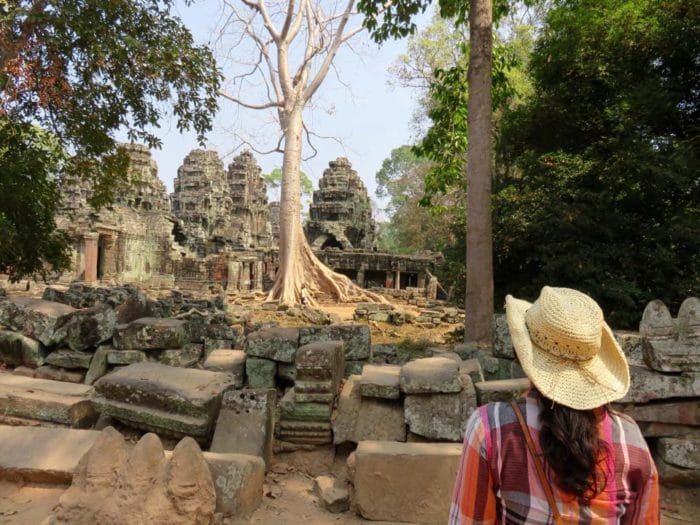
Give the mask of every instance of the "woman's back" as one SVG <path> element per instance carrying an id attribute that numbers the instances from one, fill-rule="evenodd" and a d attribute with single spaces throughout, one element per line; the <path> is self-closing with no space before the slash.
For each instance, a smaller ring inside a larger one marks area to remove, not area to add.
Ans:
<path id="1" fill-rule="evenodd" d="M 541 482 L 525 443 L 523 432 L 511 406 L 505 403 L 491 403 L 479 408 L 470 418 L 465 439 L 465 449 L 454 496 L 450 524 L 478 522 L 486 523 L 539 524 L 554 523 Z M 627 417 L 608 412 L 601 407 L 598 429 L 600 438 L 608 452 L 599 465 L 599 471 L 604 474 L 605 487 L 586 504 L 557 487 L 556 476 L 544 460 L 545 468 L 557 505 L 565 523 L 658 523 L 658 492 L 657 473 L 645 442 L 636 424 Z M 542 457 L 540 442 L 540 403 L 544 401 L 536 390 L 532 390 L 517 402 L 526 420 L 538 454 Z"/>

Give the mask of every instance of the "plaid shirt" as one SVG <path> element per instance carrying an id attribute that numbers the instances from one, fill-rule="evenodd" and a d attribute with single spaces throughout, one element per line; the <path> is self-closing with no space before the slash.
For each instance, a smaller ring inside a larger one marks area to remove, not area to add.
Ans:
<path id="1" fill-rule="evenodd" d="M 467 424 L 463 451 L 452 500 L 449 525 L 476 524 L 554 524 L 554 519 L 516 417 L 510 405 L 505 403 L 491 403 L 478 408 L 472 415 Z M 600 433 L 610 450 L 605 464 L 607 481 L 606 488 L 586 505 L 580 504 L 576 498 L 558 489 L 552 482 L 552 472 L 547 472 L 557 505 L 565 523 L 589 524 L 645 523 L 659 524 L 659 492 L 657 471 L 639 428 L 632 420 L 626 417 L 605 412 L 600 425 Z M 542 453 L 539 446 L 539 415 L 538 392 L 531 391 L 518 401 L 538 452 Z"/>

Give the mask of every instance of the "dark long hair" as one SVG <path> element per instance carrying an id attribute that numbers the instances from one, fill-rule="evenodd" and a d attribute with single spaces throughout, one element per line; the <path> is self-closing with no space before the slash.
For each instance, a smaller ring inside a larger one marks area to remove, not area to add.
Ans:
<path id="1" fill-rule="evenodd" d="M 546 462 L 555 474 L 558 487 L 585 502 L 602 492 L 607 482 L 607 474 L 603 466 L 609 450 L 606 443 L 599 438 L 598 428 L 599 424 L 599 412 L 592 410 L 576 410 L 551 401 L 540 394 L 540 443 Z"/>

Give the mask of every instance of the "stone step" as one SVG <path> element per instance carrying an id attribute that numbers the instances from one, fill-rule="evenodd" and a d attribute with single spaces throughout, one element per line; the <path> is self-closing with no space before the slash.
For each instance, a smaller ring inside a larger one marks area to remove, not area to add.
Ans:
<path id="1" fill-rule="evenodd" d="M 21 479 L 27 482 L 57 484 L 69 484 L 79 460 L 93 444 L 99 435 L 100 431 L 56 428 L 0 426 L 0 479 Z"/>
<path id="2" fill-rule="evenodd" d="M 519 378 L 517 379 L 511 379 L 495 380 L 479 382 L 474 385 L 476 392 L 479 406 L 491 402 L 508 402 L 519 397 L 524 392 L 530 387 L 530 381 L 526 378 Z"/>
<path id="3" fill-rule="evenodd" d="M 2 416 L 22 418 L 56 423 L 75 428 L 89 428 L 98 416 L 92 402 L 93 386 L 40 379 L 5 373 L 0 373 L 0 412 Z"/>
<path id="4" fill-rule="evenodd" d="M 358 512 L 366 519 L 430 524 L 447 523 L 452 493 L 461 454 L 462 444 L 438 443 L 400 443 L 384 441 L 361 441 L 355 453 L 348 461 L 355 493 L 355 502 Z"/>

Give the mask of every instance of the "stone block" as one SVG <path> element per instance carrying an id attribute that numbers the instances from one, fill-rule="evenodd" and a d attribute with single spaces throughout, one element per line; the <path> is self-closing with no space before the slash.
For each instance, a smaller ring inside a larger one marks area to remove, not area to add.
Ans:
<path id="1" fill-rule="evenodd" d="M 376 364 L 395 363 L 398 353 L 398 347 L 394 344 L 371 344 L 371 352 L 370 363 Z"/>
<path id="2" fill-rule="evenodd" d="M 94 354 L 88 370 L 85 376 L 84 383 L 91 386 L 95 381 L 106 374 L 108 370 L 108 356 L 110 352 L 115 351 L 113 347 L 105 345 L 101 345 L 97 349 Z"/>
<path id="3" fill-rule="evenodd" d="M 495 314 L 493 320 L 493 356 L 513 360 L 515 355 L 508 328 L 505 314 Z"/>
<path id="4" fill-rule="evenodd" d="M 295 364 L 297 369 L 297 376 L 298 380 L 330 380 L 335 382 L 339 381 L 344 372 L 345 364 L 343 352 L 343 341 L 322 341 L 303 345 L 297 351 Z"/>
<path id="5" fill-rule="evenodd" d="M 141 349 L 141 350 L 182 348 L 188 341 L 188 335 L 187 321 L 168 318 L 157 318 L 148 317 L 135 320 L 127 324 L 116 325 L 114 330 L 113 343 L 116 349 Z"/>
<path id="6" fill-rule="evenodd" d="M 203 454 L 208 466 L 213 480 L 216 493 L 216 512 L 240 518 L 248 518 L 259 506 L 262 500 L 265 475 L 265 463 L 261 457 L 250 455 L 232 453 L 219 453 L 210 451 Z"/>
<path id="7" fill-rule="evenodd" d="M 40 342 L 25 336 L 20 333 L 7 330 L 0 330 L 0 361 L 8 365 L 13 366 L 22 365 L 35 368 L 44 364 L 45 358 L 48 354 L 48 350 Z"/>
<path id="8" fill-rule="evenodd" d="M 700 438 L 684 437 L 685 438 L 669 437 L 663 437 L 658 439 L 656 449 L 659 457 L 667 463 L 676 467 L 700 470 Z"/>
<path id="9" fill-rule="evenodd" d="M 61 342 L 61 338 L 66 335 L 56 331 L 66 322 L 69 315 L 77 311 L 68 305 L 36 298 L 24 297 L 17 297 L 10 300 L 0 301 L 0 324 L 5 326 L 28 337 L 39 341 L 47 347 Z"/>
<path id="10" fill-rule="evenodd" d="M 203 346 L 200 344 L 187 343 L 182 348 L 162 350 L 157 353 L 158 362 L 170 366 L 185 368 L 192 367 L 199 363 L 203 353 Z"/>
<path id="11" fill-rule="evenodd" d="M 665 462 L 659 455 L 654 455 L 654 460 L 658 471 L 660 482 L 664 486 L 696 487 L 700 485 L 700 469 L 692 469 L 677 467 Z"/>
<path id="12" fill-rule="evenodd" d="M 345 361 L 345 368 L 343 376 L 346 378 L 350 377 L 352 375 L 361 375 L 363 367 L 367 364 L 367 361 L 362 360 L 360 361 Z"/>
<path id="13" fill-rule="evenodd" d="M 367 440 L 390 441 L 406 441 L 406 426 L 403 405 L 397 401 L 374 398 L 362 398 L 351 441 L 358 442 Z"/>
<path id="14" fill-rule="evenodd" d="M 287 363 L 294 363 L 297 349 L 299 345 L 299 328 L 271 328 L 257 331 L 249 334 L 246 343 L 246 353 L 251 356 Z"/>
<path id="15" fill-rule="evenodd" d="M 242 387 L 244 383 L 246 360 L 246 355 L 244 351 L 238 350 L 217 349 L 212 351 L 204 362 L 203 368 L 207 370 L 225 372 L 233 375 L 236 381 L 236 388 Z"/>
<path id="16" fill-rule="evenodd" d="M 669 437 L 685 437 L 700 438 L 700 426 L 696 426 L 668 423 L 645 422 L 641 421 L 638 425 L 642 434 L 646 438 Z"/>
<path id="17" fill-rule="evenodd" d="M 277 395 L 274 389 L 247 390 L 227 391 L 223 397 L 210 450 L 214 452 L 247 454 L 261 457 L 269 468 L 271 462 L 274 419 Z"/>
<path id="18" fill-rule="evenodd" d="M 320 505 L 331 513 L 338 513 L 347 511 L 349 508 L 349 495 L 347 489 L 335 478 L 331 476 L 320 476 L 314 479 L 313 492 L 319 499 Z"/>
<path id="19" fill-rule="evenodd" d="M 55 336 L 69 346 L 72 350 L 79 351 L 95 348 L 101 343 L 105 342 L 112 338 L 117 319 L 113 308 L 105 304 L 97 304 L 97 305 L 77 310 L 63 317 L 57 325 Z"/>
<path id="20" fill-rule="evenodd" d="M 454 360 L 459 366 L 462 362 L 460 355 L 444 347 L 429 347 L 426 351 L 430 352 L 430 357 L 437 357 Z"/>
<path id="21" fill-rule="evenodd" d="M 308 421 L 330 421 L 332 413 L 332 405 L 329 403 L 300 403 L 295 401 L 295 388 L 290 388 L 280 401 L 280 418 L 283 420 Z"/>
<path id="22" fill-rule="evenodd" d="M 277 371 L 277 363 L 274 361 L 259 358 L 247 357 L 246 361 L 245 361 L 246 373 L 248 380 L 248 384 L 250 388 L 275 388 L 275 378 Z"/>
<path id="23" fill-rule="evenodd" d="M 678 338 L 682 341 L 698 340 L 700 337 L 700 299 L 696 297 L 689 297 L 684 300 L 679 309 L 677 319 Z"/>
<path id="24" fill-rule="evenodd" d="M 59 424 L 76 428 L 85 428 L 91 426 L 98 417 L 91 400 L 93 390 L 91 386 L 26 377 L 12 374 L 0 374 L 0 414 L 8 416 Z"/>
<path id="25" fill-rule="evenodd" d="M 616 408 L 631 417 L 637 422 L 650 422 L 700 426 L 700 402 L 694 400 L 692 401 L 667 402 L 639 405 L 626 405 L 616 406 Z"/>
<path id="26" fill-rule="evenodd" d="M 644 403 L 654 400 L 674 398 L 700 397 L 700 373 L 666 374 L 658 373 L 641 366 L 629 366 L 631 382 L 630 388 L 626 396 L 618 402 L 625 403 Z"/>
<path id="27" fill-rule="evenodd" d="M 326 326 L 312 326 L 300 327 L 299 332 L 299 346 L 322 341 L 342 341 L 344 345 L 345 360 L 364 360 L 369 359 L 370 355 L 371 336 L 369 326 L 365 324 L 335 324 Z"/>
<path id="28" fill-rule="evenodd" d="M 143 362 L 147 361 L 147 356 L 145 352 L 141 350 L 119 350 L 113 349 L 107 352 L 107 363 L 111 365 L 124 366 L 135 363 Z"/>
<path id="29" fill-rule="evenodd" d="M 399 399 L 400 395 L 399 379 L 401 370 L 401 367 L 397 365 L 367 365 L 363 367 L 360 383 L 362 396 L 389 399 Z"/>
<path id="30" fill-rule="evenodd" d="M 352 482 L 354 489 L 354 501 L 357 511 L 366 519 L 379 521 L 406 522 L 425 524 L 445 524 L 448 520 L 452 492 L 461 454 L 461 445 L 448 443 L 401 443 L 366 441 L 360 443 L 354 454 L 354 464 Z"/>
<path id="31" fill-rule="evenodd" d="M 526 378 L 519 378 L 517 379 L 511 379 L 488 381 L 481 382 L 474 385 L 476 391 L 478 402 L 478 406 L 492 402 L 508 402 L 519 397 L 530 387 L 530 381 Z"/>
<path id="32" fill-rule="evenodd" d="M 351 375 L 345 382 L 339 396 L 337 408 L 333 424 L 334 443 L 338 444 L 350 441 L 354 441 L 355 435 L 355 428 L 362 400 L 360 389 L 360 375 Z"/>
<path id="33" fill-rule="evenodd" d="M 695 340 L 691 342 L 674 340 L 675 339 L 654 339 L 642 338 L 642 351 L 644 361 L 651 369 L 662 372 L 700 372 L 700 340 Z"/>
<path id="34" fill-rule="evenodd" d="M 464 381 L 464 376 L 470 376 L 472 383 L 476 383 L 481 382 L 485 380 L 479 359 L 474 358 L 472 359 L 463 360 L 460 366 L 460 377 Z"/>
<path id="35" fill-rule="evenodd" d="M 45 362 L 51 365 L 68 369 L 80 369 L 85 370 L 89 369 L 93 354 L 86 352 L 67 349 L 59 349 L 52 352 L 46 357 Z"/>
<path id="36" fill-rule="evenodd" d="M 71 370 L 53 366 L 51 365 L 43 365 L 35 370 L 34 377 L 54 381 L 76 383 L 83 383 L 86 375 L 85 370 Z"/>
<path id="37" fill-rule="evenodd" d="M 0 426 L 0 478 L 14 480 L 21 479 L 29 483 L 69 484 L 73 477 L 73 473 L 82 456 L 92 447 L 100 432 L 91 430 L 18 426 Z M 37 453 L 42 450 L 47 453 Z"/>
<path id="38" fill-rule="evenodd" d="M 297 379 L 294 389 L 296 394 L 303 393 L 326 393 L 334 395 L 335 393 L 335 383 L 331 380 L 305 380 Z"/>
<path id="39" fill-rule="evenodd" d="M 401 368 L 400 377 L 400 383 L 401 391 L 407 394 L 434 393 L 451 393 L 458 392 L 463 388 L 459 376 L 459 365 L 453 360 L 437 357 L 420 359 L 407 363 Z"/>
<path id="40" fill-rule="evenodd" d="M 614 331 L 613 333 L 616 339 L 627 359 L 629 365 L 645 366 L 643 358 L 642 347 L 642 340 L 640 337 L 638 332 L 618 331 Z"/>
<path id="41" fill-rule="evenodd" d="M 645 308 L 639 327 L 639 335 L 643 338 L 658 339 L 671 338 L 676 335 L 676 328 L 675 323 L 667 307 L 662 301 L 657 299 L 649 302 Z"/>
<path id="42" fill-rule="evenodd" d="M 228 374 L 203 370 L 178 368 L 155 363 L 145 362 L 130 365 L 117 370 L 99 379 L 94 385 L 98 396 L 94 400 L 102 413 L 113 417 L 127 424 L 155 432 L 177 436 L 190 435 L 205 443 L 211 437 L 223 394 L 235 386 L 234 379 Z"/>
<path id="43" fill-rule="evenodd" d="M 467 395 L 461 392 L 452 394 L 425 394 L 407 395 L 404 400 L 405 420 L 409 430 L 413 433 L 434 440 L 462 441 L 468 417 L 476 406 L 476 397 Z"/>

